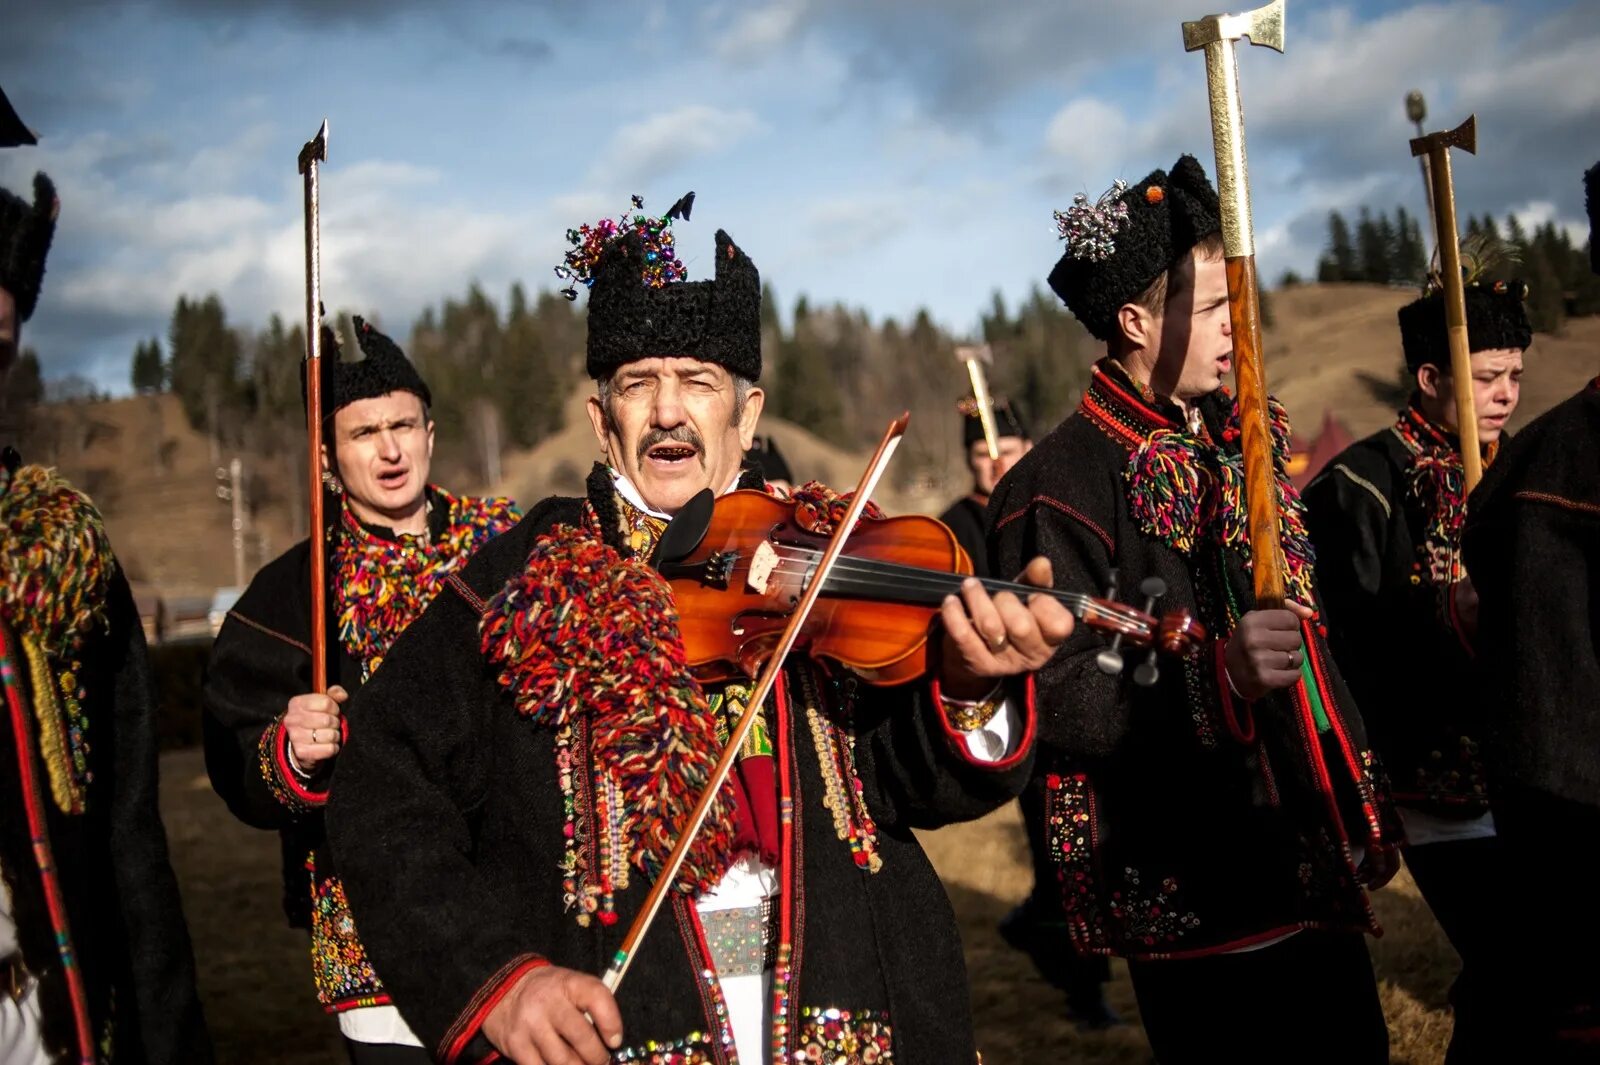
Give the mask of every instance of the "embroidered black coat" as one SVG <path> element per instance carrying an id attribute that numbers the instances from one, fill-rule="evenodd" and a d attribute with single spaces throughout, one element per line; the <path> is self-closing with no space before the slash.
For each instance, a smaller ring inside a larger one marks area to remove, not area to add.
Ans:
<path id="1" fill-rule="evenodd" d="M 1352 849 L 1386 838 L 1360 718 L 1315 626 L 1303 628 L 1315 681 L 1249 705 L 1232 697 L 1223 672 L 1223 647 L 1237 617 L 1253 606 L 1253 591 L 1238 551 L 1218 547 L 1200 530 L 1193 553 L 1183 553 L 1141 528 L 1131 512 L 1125 476 L 1131 452 L 1155 431 L 1183 425 L 1175 408 L 1150 406 L 1115 365 L 1102 361 L 1078 410 L 1032 449 L 1001 482 L 988 507 L 992 566 L 1013 573 L 1037 553 L 1051 558 L 1057 587 L 1103 595 L 1115 575 L 1122 599 L 1133 599 L 1145 578 L 1159 577 L 1169 590 L 1156 609 L 1189 608 L 1208 629 L 1208 641 L 1188 660 L 1162 660 L 1159 682 L 1146 689 L 1096 666 L 1106 638 L 1083 625 L 1037 676 L 1040 713 L 1038 771 L 1046 777 L 1048 852 L 1056 863 L 1073 938 L 1082 950 L 1151 958 L 1196 955 L 1230 949 L 1305 927 L 1375 930 L 1376 925 L 1352 860 Z M 1226 442 L 1223 400 L 1215 395 L 1199 403 L 1211 439 Z M 1331 728 L 1318 735 L 1313 701 L 1320 701 Z"/>
<path id="2" fill-rule="evenodd" d="M 1350 445 L 1307 486 L 1304 494 L 1333 655 L 1362 712 L 1372 742 L 1390 776 L 1395 801 L 1446 817 L 1477 817 L 1489 810 L 1483 754 L 1485 701 L 1479 669 L 1456 619 L 1453 589 L 1460 575 L 1459 530 L 1446 512 L 1450 506 L 1420 473 L 1412 480 L 1419 447 L 1435 455 L 1460 453 L 1456 437 L 1429 423 L 1412 407 L 1397 425 Z M 1451 463 L 1459 476 L 1459 458 Z"/>
<path id="3" fill-rule="evenodd" d="M 287 735 L 278 725 L 290 698 L 312 690 L 310 547 L 306 539 L 261 569 L 227 616 L 210 655 L 203 695 L 206 762 L 213 787 L 237 817 L 254 827 L 278 831 L 281 840 L 284 911 L 291 926 L 314 930 L 314 964 L 320 998 L 331 1010 L 387 1002 L 354 932 L 344 927 L 342 894 L 328 862 L 317 860 L 326 845 L 323 813 L 332 766 L 326 762 L 308 778 L 296 773 L 288 760 Z M 342 534 L 336 521 L 329 537 L 328 645 L 324 650 L 329 682 L 354 693 L 363 685 L 363 667 L 338 638 L 334 536 Z M 429 512 L 429 536 L 436 544 L 446 535 L 456 510 L 450 505 L 435 505 Z M 383 540 L 396 540 L 391 531 L 369 526 L 366 532 Z M 495 505 L 463 497 L 458 501 L 465 510 Z M 314 929 L 314 908 L 321 907 L 321 928 Z"/>
<path id="4" fill-rule="evenodd" d="M 299 804 L 284 801 L 288 766 L 279 764 L 277 749 L 265 766 L 260 753 L 263 735 L 273 726 L 292 697 L 311 690 L 309 541 L 301 541 L 259 571 L 223 622 L 210 657 L 204 687 L 204 726 L 206 761 L 213 788 L 238 818 L 254 827 L 278 831 L 283 843 L 283 908 L 291 926 L 310 929 L 310 874 L 306 867 L 307 856 L 325 842 L 320 800 Z M 361 686 L 360 666 L 338 644 L 330 618 L 327 656 L 329 681 L 353 692 Z M 309 794 L 324 795 L 330 770 L 322 770 L 304 785 Z"/>
<path id="5" fill-rule="evenodd" d="M 1600 384 L 1598 380 L 1531 423 L 1504 447 L 1469 500 L 1464 545 L 1467 570 L 1480 596 L 1478 644 L 1491 689 L 1490 776 L 1494 788 L 1539 793 L 1600 810 Z"/>
<path id="6" fill-rule="evenodd" d="M 66 814 L 52 798 L 27 666 L 17 636 L 26 619 L 9 616 L 0 621 L 0 656 L 17 687 L 8 689 L 0 735 L 0 860 L 25 967 L 38 981 L 46 1047 L 58 1062 L 80 1062 L 74 1022 L 75 1000 L 86 1011 L 96 1065 L 189 1065 L 213 1060 L 196 988 L 193 954 L 159 811 L 156 715 L 146 645 L 136 606 L 120 569 L 115 569 L 105 590 L 108 615 L 82 648 L 80 681 L 90 772 L 82 814 Z M 30 813 L 42 819 L 64 910 L 64 926 L 47 902 L 46 880 L 30 830 Z M 57 938 L 64 935 L 82 979 L 81 995 L 70 985 Z"/>
<path id="7" fill-rule="evenodd" d="M 522 718 L 480 649 L 479 624 L 486 602 L 520 573 L 537 537 L 558 525 L 583 521 L 583 500 L 552 497 L 532 509 L 520 525 L 486 548 L 404 635 L 351 708 L 351 739 L 337 766 L 328 815 L 330 841 L 364 939 L 408 1023 L 443 1062 L 494 1060 L 480 1026 L 499 998 L 528 967 L 545 961 L 598 975 L 605 969 L 649 887 L 640 874 L 616 898 L 616 923 L 586 922 L 564 904 L 561 865 L 571 818 L 592 817 L 589 774 L 579 771 L 566 813 L 555 734 Z M 981 816 L 1018 793 L 1032 756 L 1032 713 L 1019 751 L 1002 763 L 978 766 L 956 753 L 958 740 L 925 692 L 911 688 L 879 690 L 823 682 L 815 716 L 806 713 L 805 687 L 792 670 L 771 718 L 780 803 L 789 816 L 778 864 L 782 895 L 775 1031 L 783 1044 L 771 1060 L 787 1060 L 819 1035 L 818 1009 L 846 1009 L 845 1026 L 868 1044 L 891 1041 L 896 1060 L 932 1065 L 976 1060 L 963 956 L 950 903 L 911 830 Z M 737 1060 L 693 903 L 675 894 L 642 944 L 619 994 L 627 1047 L 613 1059 L 727 1063 Z M 859 864 L 841 825 L 842 805 L 864 804 L 882 864 L 875 873 Z M 588 492 L 611 545 L 624 552 L 611 481 L 597 468 Z M 593 761 L 581 728 L 569 764 L 587 768 Z M 640 1048 L 652 1040 L 665 1056 L 655 1059 Z M 839 791 L 859 781 L 856 801 Z"/>

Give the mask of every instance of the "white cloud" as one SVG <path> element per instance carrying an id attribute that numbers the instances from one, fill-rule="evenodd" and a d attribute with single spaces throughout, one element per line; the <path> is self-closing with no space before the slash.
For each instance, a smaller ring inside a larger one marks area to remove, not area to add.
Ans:
<path id="1" fill-rule="evenodd" d="M 1103 168 L 1111 158 L 1131 154 L 1137 159 L 1140 153 L 1134 141 L 1140 136 L 1140 130 L 1132 125 L 1121 109 L 1098 98 L 1085 96 L 1072 99 L 1051 118 L 1045 132 L 1045 147 L 1069 172 L 1078 173 Z"/>
<path id="2" fill-rule="evenodd" d="M 747 109 L 728 110 L 695 103 L 659 113 L 619 128 L 590 171 L 590 182 L 604 187 L 629 186 L 704 157 L 725 151 L 746 138 L 762 131 L 764 126 L 754 113 Z"/>
<path id="3" fill-rule="evenodd" d="M 729 27 L 714 40 L 713 49 L 720 58 L 732 63 L 746 63 L 762 59 L 791 41 L 795 35 L 803 12 L 803 4 L 798 0 L 778 0 L 765 6 L 740 12 Z"/>

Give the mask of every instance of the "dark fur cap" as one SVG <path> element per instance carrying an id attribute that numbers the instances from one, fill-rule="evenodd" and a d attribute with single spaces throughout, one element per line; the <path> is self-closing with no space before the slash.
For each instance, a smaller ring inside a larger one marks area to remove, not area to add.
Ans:
<path id="1" fill-rule="evenodd" d="M 1187 154 L 1178 158 L 1171 171 L 1155 170 L 1137 184 L 1090 206 L 1083 197 L 1057 216 L 1068 247 L 1048 277 L 1048 284 L 1082 323 L 1097 339 L 1108 340 L 1115 334 L 1117 309 L 1132 301 L 1221 226 L 1219 199 L 1199 161 Z"/>
<path id="2" fill-rule="evenodd" d="M 587 370 L 592 379 L 603 379 L 628 362 L 654 357 L 688 356 L 716 363 L 738 376 L 757 381 L 761 371 L 761 290 L 758 269 L 722 229 L 715 234 L 715 279 L 695 282 L 679 281 L 652 288 L 642 282 L 644 249 L 637 233 L 630 233 L 609 245 L 595 268 L 588 309 Z"/>

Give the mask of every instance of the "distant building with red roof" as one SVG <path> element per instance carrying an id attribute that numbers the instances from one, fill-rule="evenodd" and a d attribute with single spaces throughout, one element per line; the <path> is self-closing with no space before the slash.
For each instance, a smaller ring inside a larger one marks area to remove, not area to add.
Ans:
<path id="1" fill-rule="evenodd" d="M 1293 439 L 1287 468 L 1293 483 L 1297 489 L 1302 489 L 1335 457 L 1354 442 L 1354 437 L 1331 410 L 1325 410 L 1321 427 L 1316 437 L 1308 443 L 1297 433 Z"/>

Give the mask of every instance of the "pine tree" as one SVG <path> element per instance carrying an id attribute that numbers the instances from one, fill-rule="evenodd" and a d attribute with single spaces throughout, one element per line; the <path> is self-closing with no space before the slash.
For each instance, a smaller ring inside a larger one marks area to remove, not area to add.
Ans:
<path id="1" fill-rule="evenodd" d="M 1565 302 L 1560 280 L 1547 254 L 1547 242 L 1541 238 L 1543 230 L 1534 240 L 1529 257 L 1525 264 L 1530 291 L 1527 306 L 1528 317 L 1535 332 L 1559 333 L 1564 323 L 1565 315 Z"/>
<path id="2" fill-rule="evenodd" d="M 1334 282 L 1358 280 L 1357 260 L 1348 225 L 1339 211 L 1331 211 L 1329 217 L 1329 240 L 1328 251 L 1319 263 L 1318 280 L 1324 282 Z"/>
<path id="3" fill-rule="evenodd" d="M 1427 268 L 1427 257 L 1418 221 L 1407 212 L 1403 206 L 1396 210 L 1395 233 L 1396 248 L 1392 281 L 1420 286 Z"/>
<path id="4" fill-rule="evenodd" d="M 1357 279 L 1373 283 L 1386 283 L 1390 275 L 1389 252 L 1382 229 L 1366 207 L 1360 210 L 1356 239 L 1359 262 Z"/>
<path id="5" fill-rule="evenodd" d="M 147 395 L 161 391 L 163 373 L 161 354 L 158 341 L 141 341 L 137 344 L 133 353 L 130 376 L 132 386 L 136 394 Z"/>
<path id="6" fill-rule="evenodd" d="M 242 396 L 240 375 L 241 339 L 227 324 L 225 311 L 219 297 L 212 293 L 200 302 L 179 297 L 169 326 L 170 372 L 172 390 L 178 395 L 191 427 L 210 431 L 218 437 L 233 440 Z"/>

